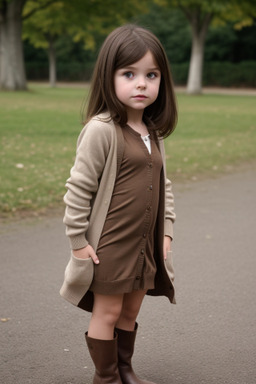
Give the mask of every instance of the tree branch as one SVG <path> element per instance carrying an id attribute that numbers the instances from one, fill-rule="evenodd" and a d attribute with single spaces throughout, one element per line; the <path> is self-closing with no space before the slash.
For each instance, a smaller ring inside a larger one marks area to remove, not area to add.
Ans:
<path id="1" fill-rule="evenodd" d="M 50 0 L 46 2 L 46 3 L 39 6 L 30 11 L 29 13 L 22 17 L 22 20 L 25 20 L 32 16 L 32 15 L 38 11 L 46 8 L 50 5 L 56 2 L 58 0 Z"/>
<path id="2" fill-rule="evenodd" d="M 200 29 L 200 33 L 204 35 L 205 35 L 206 32 L 211 22 L 214 15 L 214 13 L 212 12 L 207 14 L 206 14 L 204 18 Z"/>
<path id="3" fill-rule="evenodd" d="M 186 18 L 187 18 L 190 23 L 194 22 L 193 21 L 193 17 L 186 7 L 185 7 L 182 5 L 180 0 L 177 0 L 178 6 L 184 14 Z"/>

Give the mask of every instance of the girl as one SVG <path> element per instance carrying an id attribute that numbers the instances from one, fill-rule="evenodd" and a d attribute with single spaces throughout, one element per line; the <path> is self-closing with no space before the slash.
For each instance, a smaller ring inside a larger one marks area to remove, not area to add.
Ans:
<path id="1" fill-rule="evenodd" d="M 64 198 L 66 209 L 64 219 L 72 250 L 71 259 L 66 270 L 65 280 L 61 290 L 62 296 L 84 310 L 92 311 L 91 320 L 85 338 L 95 367 L 94 384 L 104 383 L 119 384 L 154 384 L 140 379 L 134 373 L 131 363 L 138 324 L 136 320 L 145 294 L 167 296 L 171 302 L 175 303 L 172 271 L 171 266 L 171 242 L 173 235 L 172 228 L 175 217 L 173 206 L 173 198 L 170 181 L 166 179 L 163 139 L 173 132 L 177 118 L 177 112 L 173 86 L 166 56 L 158 39 L 149 31 L 133 25 L 127 25 L 118 28 L 109 35 L 101 48 L 94 72 L 88 106 L 86 124 L 79 137 L 75 163 L 66 185 L 67 192 Z M 88 265 L 94 265 L 94 272 L 92 282 L 87 280 Z M 86 285 L 90 285 L 88 291 Z"/>

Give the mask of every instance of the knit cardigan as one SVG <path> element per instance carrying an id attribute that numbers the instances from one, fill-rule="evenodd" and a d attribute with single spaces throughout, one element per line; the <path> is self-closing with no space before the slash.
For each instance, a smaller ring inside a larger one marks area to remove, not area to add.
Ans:
<path id="1" fill-rule="evenodd" d="M 69 178 L 66 183 L 67 192 L 64 197 L 66 208 L 63 221 L 66 226 L 66 234 L 69 238 L 71 249 L 79 249 L 85 247 L 90 244 L 93 248 L 96 251 L 108 211 L 115 183 L 116 176 L 118 172 L 122 159 L 124 148 L 124 141 L 121 127 L 114 124 L 108 113 L 102 113 L 91 119 L 85 126 L 78 137 L 76 157 L 74 165 L 71 170 Z M 166 177 L 165 162 L 165 156 L 163 140 L 159 140 L 159 146 L 164 166 L 165 189 L 164 198 L 165 203 L 164 216 L 164 234 L 173 238 L 173 224 L 175 220 L 174 205 L 171 183 Z M 83 296 L 83 287 L 66 282 L 65 289 L 62 289 L 62 296 L 76 305 L 78 305 Z M 174 292 L 171 295 L 163 293 L 174 303 Z M 158 293 L 151 292 L 153 295 Z"/>

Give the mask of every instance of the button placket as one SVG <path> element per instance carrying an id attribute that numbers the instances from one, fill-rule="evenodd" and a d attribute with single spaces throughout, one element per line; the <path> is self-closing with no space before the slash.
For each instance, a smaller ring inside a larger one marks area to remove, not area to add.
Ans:
<path id="1" fill-rule="evenodd" d="M 144 223 L 141 245 L 141 247 L 139 253 L 137 268 L 137 270 L 135 280 L 135 286 L 138 287 L 141 283 L 142 273 L 144 260 L 145 258 L 145 253 L 147 237 L 148 232 L 150 223 L 151 208 L 152 202 L 152 192 L 153 186 L 152 188 L 153 176 L 153 163 L 151 157 L 151 156 L 148 152 L 148 157 L 150 158 L 147 165 L 147 184 L 148 186 L 146 192 L 145 208 Z"/>

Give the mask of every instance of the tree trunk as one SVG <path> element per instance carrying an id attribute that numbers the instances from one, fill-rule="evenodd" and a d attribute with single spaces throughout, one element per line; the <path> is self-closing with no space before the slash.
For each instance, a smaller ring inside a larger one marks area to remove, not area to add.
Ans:
<path id="1" fill-rule="evenodd" d="M 56 82 L 57 78 L 56 73 L 56 57 L 55 44 L 55 39 L 50 37 L 48 40 L 49 44 L 48 54 L 49 64 L 49 82 L 51 87 L 56 87 Z"/>
<path id="2" fill-rule="evenodd" d="M 22 10 L 27 0 L 13 0 L 11 1 L 2 1 L 0 12 L 0 37 L 1 35 L 0 44 L 0 88 L 11 90 L 24 90 L 27 88 L 26 83 L 23 52 L 22 35 Z"/>
<path id="3" fill-rule="evenodd" d="M 192 94 L 200 94 L 202 91 L 203 61 L 204 59 L 204 51 L 205 39 L 207 34 L 208 28 L 212 18 L 212 15 L 210 14 L 205 15 L 203 20 L 201 23 L 200 16 L 200 12 L 195 15 L 195 14 L 190 18 L 190 22 L 192 31 L 192 48 L 190 61 L 189 72 L 187 87 L 187 93 Z"/>

